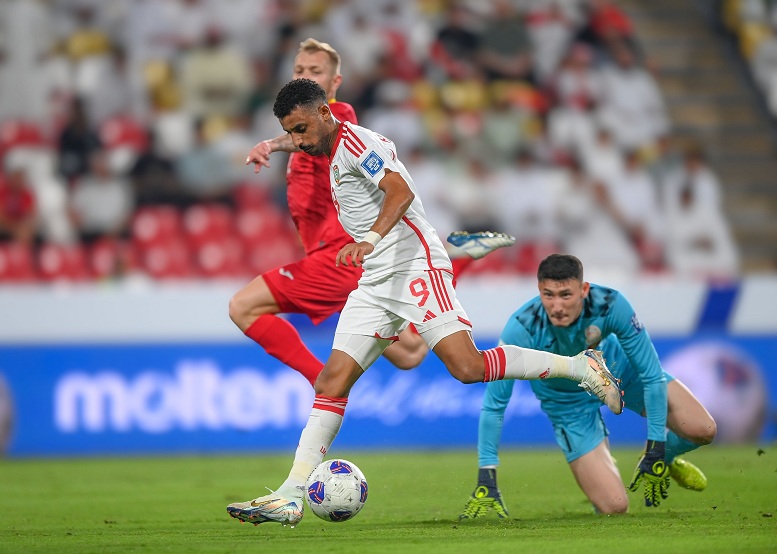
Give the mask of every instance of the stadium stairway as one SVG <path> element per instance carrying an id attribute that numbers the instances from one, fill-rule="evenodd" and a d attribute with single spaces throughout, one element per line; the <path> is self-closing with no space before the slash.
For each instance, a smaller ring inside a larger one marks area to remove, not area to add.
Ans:
<path id="1" fill-rule="evenodd" d="M 745 63 L 717 26 L 719 3 L 707 0 L 689 2 L 673 0 L 621 0 L 620 4 L 632 19 L 638 39 L 653 67 L 667 103 L 673 125 L 672 142 L 680 147 L 694 143 L 702 146 L 723 187 L 727 215 L 740 250 L 743 274 L 750 274 L 777 269 L 777 140 L 775 123 L 753 83 Z"/>

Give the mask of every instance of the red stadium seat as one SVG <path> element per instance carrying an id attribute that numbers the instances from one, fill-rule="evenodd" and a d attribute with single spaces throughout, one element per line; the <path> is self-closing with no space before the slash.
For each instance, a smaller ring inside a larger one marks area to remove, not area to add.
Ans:
<path id="1" fill-rule="evenodd" d="M 108 149 L 123 147 L 127 147 L 137 152 L 144 150 L 146 148 L 148 140 L 148 135 L 147 131 L 140 122 L 127 115 L 118 115 L 106 119 L 100 124 L 99 131 L 100 139 L 104 147 Z"/>
<path id="2" fill-rule="evenodd" d="M 197 204 L 186 209 L 183 215 L 183 228 L 186 236 L 194 246 L 216 239 L 222 239 L 235 235 L 234 214 L 231 208 L 220 204 Z"/>
<path id="3" fill-rule="evenodd" d="M 148 134 L 146 129 L 132 117 L 125 115 L 119 115 L 109 118 L 102 122 L 99 129 L 100 139 L 107 152 L 109 163 L 112 170 L 123 173 L 130 169 L 140 153 L 146 148 L 148 141 Z"/>
<path id="4" fill-rule="evenodd" d="M 275 237 L 288 234 L 288 222 L 284 216 L 276 209 L 270 205 L 260 208 L 256 207 L 243 209 L 240 209 L 237 214 L 236 221 L 237 233 L 244 240 L 260 242 L 264 240 L 271 240 Z"/>
<path id="5" fill-rule="evenodd" d="M 180 238 L 183 234 L 180 211 L 176 208 L 171 206 L 154 206 L 141 208 L 134 214 L 131 227 L 133 241 L 141 247 L 145 248 L 151 245 L 161 243 Z"/>
<path id="6" fill-rule="evenodd" d="M 47 141 L 44 133 L 39 126 L 31 122 L 20 120 L 7 120 L 0 124 L 0 155 L 15 147 L 38 147 L 46 145 Z"/>
<path id="7" fill-rule="evenodd" d="M 101 279 L 115 277 L 119 277 L 138 268 L 138 262 L 135 250 L 128 241 L 113 239 L 103 239 L 95 242 L 88 249 L 88 259 L 89 271 L 94 277 Z"/>
<path id="8" fill-rule="evenodd" d="M 86 252 L 82 244 L 63 245 L 47 243 L 41 246 L 38 252 L 38 268 L 41 278 L 48 281 L 80 281 L 89 279 L 91 276 L 88 268 Z"/>
<path id="9" fill-rule="evenodd" d="M 139 252 L 140 266 L 152 277 L 159 280 L 192 278 L 196 276 L 191 254 L 189 247 L 186 241 L 180 238 L 176 238 L 165 241 L 156 242 L 148 245 Z"/>
<path id="10" fill-rule="evenodd" d="M 551 254 L 558 252 L 558 245 L 551 242 L 526 242 L 518 244 L 514 247 L 517 254 L 514 260 L 513 266 L 513 270 L 520 274 L 527 275 L 536 275 L 539 264 L 543 259 Z"/>
<path id="11" fill-rule="evenodd" d="M 248 182 L 237 185 L 233 190 L 233 196 L 235 203 L 238 208 L 260 208 L 272 203 L 271 196 L 268 186 L 260 183 L 252 182 Z"/>
<path id="12" fill-rule="evenodd" d="M 34 261 L 34 252 L 32 247 L 28 245 L 14 242 L 0 243 L 0 283 L 5 282 L 23 282 L 34 281 L 37 277 Z"/>
<path id="13" fill-rule="evenodd" d="M 244 255 L 245 251 L 243 243 L 235 236 L 212 239 L 199 244 L 194 251 L 194 255 L 199 272 L 203 277 L 220 278 L 228 278 L 249 276 L 250 272 L 244 261 Z"/>
<path id="14" fill-rule="evenodd" d="M 258 243 L 251 241 L 246 244 L 245 257 L 250 274 L 257 275 L 274 268 L 301 259 L 302 253 L 298 240 L 289 237 L 284 235 L 277 235 L 270 240 L 264 241 Z"/>

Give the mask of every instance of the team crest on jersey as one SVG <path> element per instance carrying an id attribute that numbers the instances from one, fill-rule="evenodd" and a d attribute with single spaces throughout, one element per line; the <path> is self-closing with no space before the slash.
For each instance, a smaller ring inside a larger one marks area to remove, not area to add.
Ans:
<path id="1" fill-rule="evenodd" d="M 374 177 L 384 166 L 384 162 L 380 156 L 373 151 L 371 151 L 367 158 L 360 164 L 370 175 Z"/>
<path id="2" fill-rule="evenodd" d="M 340 180 L 340 176 L 339 169 L 337 165 L 333 165 L 333 173 L 335 181 L 335 183 L 339 185 Z"/>
<path id="3" fill-rule="evenodd" d="M 597 344 L 601 341 L 602 335 L 601 329 L 594 325 L 590 325 L 585 329 L 585 333 L 586 343 L 589 347 Z"/>
<path id="4" fill-rule="evenodd" d="M 641 332 L 644 328 L 644 326 L 638 318 L 636 314 L 637 313 L 634 313 L 631 318 L 631 324 L 637 333 Z"/>

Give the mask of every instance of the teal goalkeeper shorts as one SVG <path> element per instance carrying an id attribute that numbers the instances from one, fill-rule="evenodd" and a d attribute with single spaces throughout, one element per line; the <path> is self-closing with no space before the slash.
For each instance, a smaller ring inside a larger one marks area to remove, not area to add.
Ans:
<path id="1" fill-rule="evenodd" d="M 600 410 L 601 404 L 596 398 L 583 393 L 573 405 L 565 404 L 560 411 L 558 406 L 551 402 L 542 402 L 542 409 L 548 416 L 554 429 L 555 439 L 569 463 L 592 451 L 609 435 Z M 626 408 L 644 417 L 644 396 L 643 385 L 617 340 L 605 340 L 601 345 L 608 367 L 615 368 L 616 374 L 621 380 L 621 386 L 624 393 L 623 399 Z M 664 372 L 667 383 L 675 378 Z"/>

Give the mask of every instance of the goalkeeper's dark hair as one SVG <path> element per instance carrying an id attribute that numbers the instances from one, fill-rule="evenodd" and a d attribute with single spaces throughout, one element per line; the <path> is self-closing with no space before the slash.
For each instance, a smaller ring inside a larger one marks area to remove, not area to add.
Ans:
<path id="1" fill-rule="evenodd" d="M 566 254 L 552 254 L 540 262 L 537 273 L 537 277 L 538 281 L 548 280 L 559 281 L 574 279 L 583 282 L 583 266 L 581 261 L 575 256 Z"/>
<path id="2" fill-rule="evenodd" d="M 296 108 L 300 106 L 305 107 L 317 107 L 322 104 L 327 104 L 327 95 L 323 88 L 315 82 L 309 79 L 300 78 L 288 82 L 280 91 L 277 96 L 273 106 L 273 113 L 279 119 L 286 117 Z"/>

